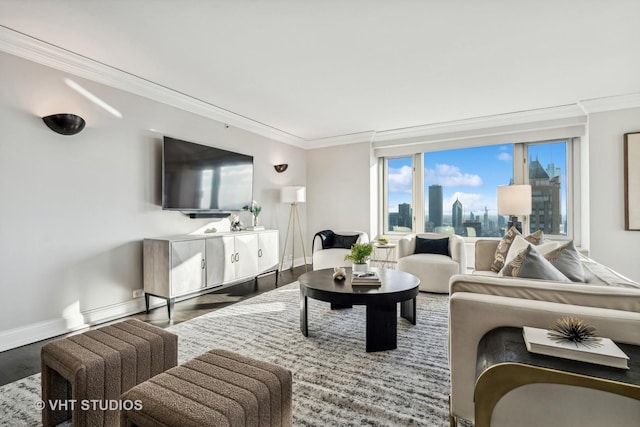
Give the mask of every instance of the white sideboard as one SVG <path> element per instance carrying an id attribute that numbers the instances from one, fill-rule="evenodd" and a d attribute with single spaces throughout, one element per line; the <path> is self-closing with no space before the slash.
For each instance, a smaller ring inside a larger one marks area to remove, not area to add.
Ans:
<path id="1" fill-rule="evenodd" d="M 261 230 L 204 234 L 200 235 L 180 235 L 143 239 L 143 272 L 146 310 L 149 311 L 149 303 L 150 295 L 166 299 L 169 317 L 172 318 L 175 298 L 207 290 L 223 288 L 251 278 L 257 279 L 260 275 L 275 271 L 276 275 L 276 287 L 278 278 L 279 232 L 275 230 Z"/>

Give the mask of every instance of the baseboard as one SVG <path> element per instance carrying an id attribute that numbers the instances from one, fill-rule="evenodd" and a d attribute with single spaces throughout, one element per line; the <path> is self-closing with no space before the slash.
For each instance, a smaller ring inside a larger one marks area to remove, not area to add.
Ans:
<path id="1" fill-rule="evenodd" d="M 72 317 L 55 319 L 36 323 L 4 331 L 0 331 L 0 351 L 4 351 L 63 335 L 95 325 L 139 313 L 145 310 L 144 300 L 142 297 L 132 300 L 80 313 Z M 150 305 L 154 308 L 160 306 L 164 303 L 159 301 Z"/>
<path id="2" fill-rule="evenodd" d="M 67 319 L 63 318 L 40 322 L 21 327 L 11 329 L 0 332 L 0 351 L 4 351 L 61 335 L 88 327 L 89 325 L 85 324 L 82 316 L 72 319 Z"/>
<path id="3" fill-rule="evenodd" d="M 140 313 L 146 310 L 144 298 L 137 298 L 131 300 L 79 313 L 71 317 L 48 320 L 0 332 L 0 352 L 63 335 L 103 323 L 108 322 Z M 222 288 L 210 289 L 176 298 L 176 302 L 196 297 Z M 152 297 L 150 301 L 150 308 L 166 307 L 166 300 L 159 298 Z M 228 284 L 224 287 L 234 286 L 233 285 L 250 279 L 245 278 Z"/>

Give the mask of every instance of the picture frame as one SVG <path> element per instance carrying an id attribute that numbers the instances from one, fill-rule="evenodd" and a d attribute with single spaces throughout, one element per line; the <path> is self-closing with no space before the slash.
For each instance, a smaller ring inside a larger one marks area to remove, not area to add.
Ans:
<path id="1" fill-rule="evenodd" d="M 624 133 L 624 182 L 625 204 L 625 230 L 630 231 L 640 231 L 640 132 Z"/>

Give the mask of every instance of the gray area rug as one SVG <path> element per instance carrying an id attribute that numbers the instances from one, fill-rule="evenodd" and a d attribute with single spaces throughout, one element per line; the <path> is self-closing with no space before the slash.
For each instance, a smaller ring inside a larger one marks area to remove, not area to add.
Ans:
<path id="1" fill-rule="evenodd" d="M 342 310 L 330 310 L 328 303 L 309 299 L 309 337 L 305 338 L 299 330 L 299 288 L 296 282 L 168 328 L 179 336 L 179 364 L 214 348 L 222 348 L 281 365 L 293 371 L 293 421 L 295 426 L 353 426 L 357 425 L 392 426 L 448 426 L 449 371 L 447 358 L 448 296 L 419 293 L 417 306 L 417 325 L 413 326 L 406 319 L 398 318 L 398 348 L 392 351 L 365 353 L 365 308 L 361 306 Z M 40 397 L 40 374 L 0 387 L 0 425 L 40 425 L 40 414 L 34 404 Z"/>

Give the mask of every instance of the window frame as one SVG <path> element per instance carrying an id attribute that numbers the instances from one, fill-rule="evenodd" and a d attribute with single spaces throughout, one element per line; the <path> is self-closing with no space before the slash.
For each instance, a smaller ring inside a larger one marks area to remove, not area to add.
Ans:
<path id="1" fill-rule="evenodd" d="M 580 215 L 581 191 L 579 186 L 581 174 L 580 162 L 581 154 L 580 147 L 581 137 L 571 137 L 567 138 L 557 138 L 523 142 L 502 142 L 513 145 L 513 178 L 515 184 L 529 184 L 528 161 L 529 145 L 541 145 L 551 143 L 566 142 L 566 147 L 566 235 L 545 235 L 552 240 L 573 240 L 578 248 L 581 242 L 582 219 Z M 389 230 L 388 193 L 388 159 L 413 157 L 412 182 L 412 233 L 424 233 L 425 207 L 423 160 L 423 154 L 460 148 L 471 148 L 480 145 L 495 145 L 495 141 L 490 144 L 469 144 L 468 146 L 447 148 L 439 147 L 433 150 L 416 152 L 412 154 L 384 156 L 380 157 L 380 174 L 379 189 L 382 202 L 379 213 L 383 220 L 379 222 L 378 232 L 382 235 L 399 236 L 407 234 L 407 232 Z M 475 241 L 479 237 L 464 237 L 467 242 Z M 527 215 L 524 225 L 529 229 L 530 219 Z M 488 239 L 492 237 L 482 237 Z"/>

